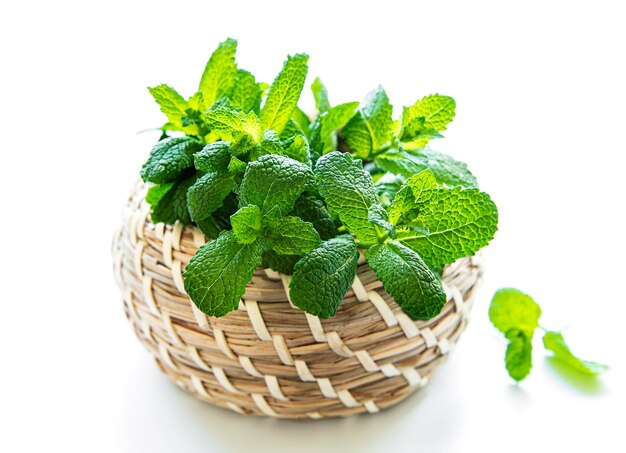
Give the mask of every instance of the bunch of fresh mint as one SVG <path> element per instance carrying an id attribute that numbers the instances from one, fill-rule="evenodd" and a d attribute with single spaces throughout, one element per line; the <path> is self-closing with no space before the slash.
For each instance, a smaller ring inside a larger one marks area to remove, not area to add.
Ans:
<path id="1" fill-rule="evenodd" d="M 360 249 L 386 289 L 412 318 L 429 318 L 439 313 L 446 300 L 439 278 L 442 267 L 487 245 L 497 229 L 498 211 L 488 195 L 480 191 L 466 165 L 426 147 L 429 140 L 440 136 L 454 116 L 455 102 L 450 96 L 430 95 L 405 108 L 399 120 L 392 119 L 392 107 L 384 90 L 379 87 L 370 94 L 362 105 L 354 102 L 331 106 L 325 86 L 316 78 L 312 87 L 318 114 L 311 120 L 297 105 L 307 74 L 307 55 L 299 54 L 289 57 L 271 86 L 257 82 L 252 74 L 235 66 L 236 41 L 228 39 L 213 53 L 202 76 L 198 92 L 186 100 L 166 84 L 149 89 L 169 121 L 140 173 L 144 181 L 154 183 L 147 195 L 154 222 L 195 224 L 212 240 L 200 248 L 185 269 L 185 289 L 198 308 L 208 315 L 222 316 L 236 308 L 255 269 L 261 266 L 292 275 L 289 294 L 294 305 L 321 318 L 333 316 L 354 281 Z"/>
<path id="2" fill-rule="evenodd" d="M 536 328 L 543 329 L 543 344 L 545 348 L 553 353 L 553 358 L 581 374 L 595 376 L 608 370 L 608 366 L 594 362 L 580 359 L 571 352 L 560 332 L 546 330 L 539 325 L 539 319 L 542 313 L 540 306 L 528 295 L 514 288 L 504 288 L 497 291 L 492 300 L 489 311 L 489 317 L 494 326 L 503 333 L 509 342 L 505 356 L 506 369 L 511 377 L 517 381 L 523 380 L 530 372 L 532 365 L 532 341 Z"/>

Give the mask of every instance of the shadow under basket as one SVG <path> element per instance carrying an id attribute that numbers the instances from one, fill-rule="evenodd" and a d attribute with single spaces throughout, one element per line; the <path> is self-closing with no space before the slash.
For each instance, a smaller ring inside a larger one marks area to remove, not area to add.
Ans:
<path id="1" fill-rule="evenodd" d="M 154 357 L 160 369 L 180 387 L 209 403 L 244 414 L 299 419 L 345 416 L 366 412 L 374 413 L 396 404 L 427 383 L 434 370 L 448 354 L 466 326 L 473 298 L 481 280 L 482 266 L 479 257 L 463 258 L 443 269 L 443 286 L 448 299 L 440 314 L 427 321 L 412 321 L 396 304 L 367 264 L 360 259 L 355 280 L 335 316 L 328 319 L 320 319 L 291 306 L 288 297 L 289 276 L 257 268 L 238 309 L 221 318 L 208 317 L 198 310 L 185 293 L 182 272 L 192 256 L 208 240 L 199 229 L 178 223 L 172 227 L 151 222 L 143 185 L 138 185 L 125 208 L 121 227 L 114 239 L 113 249 L 115 274 L 123 295 L 126 314 L 139 338 Z"/>

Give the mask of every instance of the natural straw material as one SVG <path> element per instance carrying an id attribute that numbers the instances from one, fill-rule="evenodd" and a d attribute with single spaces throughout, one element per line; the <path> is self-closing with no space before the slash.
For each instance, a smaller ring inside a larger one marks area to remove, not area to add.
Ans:
<path id="1" fill-rule="evenodd" d="M 425 384 L 435 368 L 449 352 L 465 327 L 474 294 L 481 279 L 481 265 L 478 257 L 464 258 L 445 268 L 442 284 L 449 299 L 439 315 L 427 321 L 413 322 L 389 296 L 369 266 L 361 259 L 355 281 L 334 317 L 322 320 L 291 306 L 288 297 L 289 277 L 269 270 L 257 269 L 237 310 L 221 318 L 207 317 L 193 305 L 184 290 L 182 271 L 196 251 L 208 239 L 196 228 L 177 223 L 174 227 L 151 223 L 143 185 L 139 185 L 131 197 L 124 213 L 122 226 L 114 241 L 115 274 L 123 295 L 126 313 L 137 335 L 152 354 L 161 370 L 183 389 L 212 404 L 244 414 L 289 418 L 319 418 L 350 415 L 365 412 L 373 413 L 397 403 Z"/>

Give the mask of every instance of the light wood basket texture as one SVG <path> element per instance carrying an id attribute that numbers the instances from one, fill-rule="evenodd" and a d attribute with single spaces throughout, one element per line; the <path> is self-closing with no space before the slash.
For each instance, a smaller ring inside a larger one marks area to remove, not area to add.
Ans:
<path id="1" fill-rule="evenodd" d="M 126 314 L 138 337 L 154 357 L 161 370 L 183 389 L 214 405 L 248 415 L 315 419 L 378 411 L 395 404 L 426 384 L 434 369 L 448 354 L 466 325 L 474 294 L 481 280 L 482 266 L 479 257 L 464 258 L 445 268 L 442 284 L 449 299 L 440 314 L 426 321 L 412 321 L 384 290 L 382 284 L 364 261 L 360 261 L 354 283 L 334 317 L 321 320 L 292 306 L 288 299 L 289 277 L 269 270 L 257 269 L 237 310 L 221 318 L 207 317 L 193 305 L 184 290 L 182 272 L 192 256 L 207 239 L 197 228 L 177 224 L 172 227 L 151 222 L 145 198 L 146 186 L 138 185 L 125 208 L 121 227 L 114 239 L 113 250 L 115 275 L 122 292 Z"/>

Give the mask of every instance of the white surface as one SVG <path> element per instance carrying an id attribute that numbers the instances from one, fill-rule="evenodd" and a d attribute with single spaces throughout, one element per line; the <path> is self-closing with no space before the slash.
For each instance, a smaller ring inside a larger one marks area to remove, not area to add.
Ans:
<path id="1" fill-rule="evenodd" d="M 2 451 L 241 452 L 321 451 L 396 452 L 521 451 L 624 451 L 624 270 L 624 189 L 626 101 L 624 54 L 626 32 L 621 2 L 476 2 L 387 2 L 328 3 L 222 2 L 210 6 L 208 2 L 6 2 L 0 7 L 2 163 L 1 274 L 2 322 L 0 326 Z M 437 147 L 470 164 L 484 190 L 492 194 L 501 211 L 500 231 L 487 253 L 488 271 L 474 308 L 473 320 L 455 352 L 426 390 L 380 415 L 311 423 L 246 418 L 197 402 L 162 377 L 127 325 L 111 273 L 109 246 L 124 198 L 157 135 L 134 132 L 161 124 L 163 118 L 144 87 L 165 81 L 190 96 L 212 49 L 228 35 L 240 39 L 239 64 L 270 82 L 288 52 L 307 51 L 311 56 L 311 75 L 323 77 L 334 103 L 357 99 L 381 82 L 397 108 L 434 91 L 456 96 L 457 117 Z M 543 325 L 557 329 L 571 325 L 566 334 L 575 352 L 612 365 L 612 371 L 600 380 L 565 381 L 537 345 L 533 374 L 519 386 L 511 383 L 503 367 L 504 341 L 488 323 L 486 311 L 494 289 L 514 285 L 532 294 L 544 308 Z"/>

